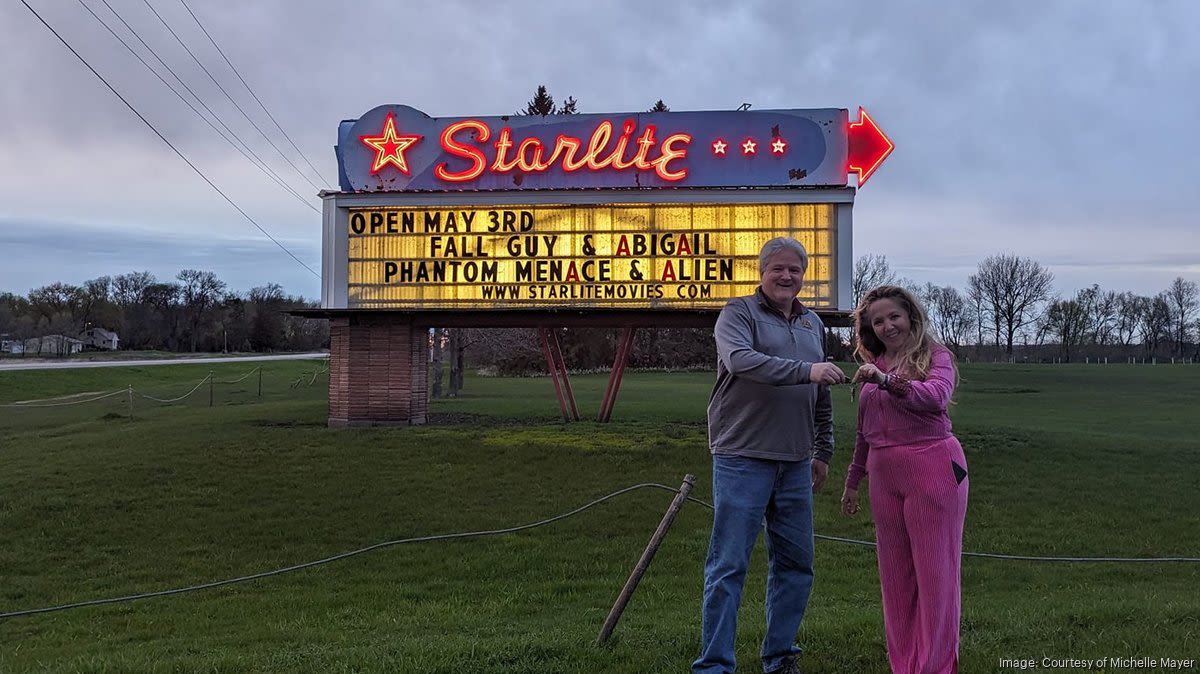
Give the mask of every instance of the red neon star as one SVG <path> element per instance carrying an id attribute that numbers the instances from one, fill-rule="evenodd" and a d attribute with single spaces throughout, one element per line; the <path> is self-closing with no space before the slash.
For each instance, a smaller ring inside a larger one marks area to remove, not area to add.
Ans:
<path id="1" fill-rule="evenodd" d="M 723 140 L 719 138 L 712 145 L 712 150 L 714 155 L 725 155 L 726 153 L 727 144 Z"/>
<path id="2" fill-rule="evenodd" d="M 742 145 L 742 150 L 744 155 L 751 155 L 756 153 L 756 149 L 757 145 L 751 138 L 747 138 Z"/>
<path id="3" fill-rule="evenodd" d="M 782 138 L 776 137 L 774 141 L 771 144 L 772 149 L 772 153 L 780 155 L 784 154 L 787 144 Z"/>
<path id="4" fill-rule="evenodd" d="M 360 136 L 360 141 L 376 151 L 376 156 L 370 172 L 373 176 L 385 166 L 391 164 L 406 175 L 411 175 L 403 153 L 406 149 L 420 141 L 424 137 L 419 135 L 397 135 L 394 114 L 389 112 L 387 116 L 382 134 L 377 136 Z"/>

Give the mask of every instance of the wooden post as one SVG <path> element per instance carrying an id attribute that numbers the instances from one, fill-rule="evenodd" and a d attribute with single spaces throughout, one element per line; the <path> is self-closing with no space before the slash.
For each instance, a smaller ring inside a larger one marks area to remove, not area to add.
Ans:
<path id="1" fill-rule="evenodd" d="M 132 385 L 128 385 L 127 390 L 128 394 L 128 398 L 129 416 L 130 421 L 134 420 L 133 393 L 133 389 Z"/>
<path id="2" fill-rule="evenodd" d="M 263 370 L 262 366 L 259 366 L 258 371 L 258 386 L 257 396 L 260 400 L 262 396 L 262 370 Z"/>
<path id="3" fill-rule="evenodd" d="M 210 407 L 214 407 L 214 381 L 213 372 L 211 369 L 208 377 L 210 385 Z"/>
<path id="4" fill-rule="evenodd" d="M 694 475 L 687 474 L 677 493 L 621 591 L 604 624 L 597 638 L 597 645 L 604 645 L 610 638 L 633 593 L 636 589 L 682 505 L 686 500 L 694 484 Z"/>

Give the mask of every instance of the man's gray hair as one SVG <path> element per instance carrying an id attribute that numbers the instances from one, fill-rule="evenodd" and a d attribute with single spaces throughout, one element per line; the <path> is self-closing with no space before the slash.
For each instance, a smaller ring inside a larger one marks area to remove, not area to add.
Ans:
<path id="1" fill-rule="evenodd" d="M 785 250 L 793 251 L 801 258 L 803 272 L 807 270 L 809 260 L 807 251 L 801 243 L 795 239 L 788 237 L 775 237 L 764 243 L 759 256 L 759 269 L 760 275 L 765 272 L 769 259 L 775 254 Z"/>

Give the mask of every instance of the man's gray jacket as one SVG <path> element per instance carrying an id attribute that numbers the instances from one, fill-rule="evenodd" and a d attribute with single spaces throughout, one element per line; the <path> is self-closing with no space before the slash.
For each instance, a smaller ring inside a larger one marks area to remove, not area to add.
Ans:
<path id="1" fill-rule="evenodd" d="M 713 454 L 742 456 L 774 460 L 799 461 L 813 457 L 829 463 L 833 452 L 832 403 L 828 386 L 808 383 L 812 363 L 824 361 L 824 327 L 818 316 L 795 299 L 790 320 L 770 305 L 759 288 L 754 295 L 736 298 L 727 303 L 717 321 L 714 332 L 718 356 L 718 374 L 708 407 L 709 448 Z"/>

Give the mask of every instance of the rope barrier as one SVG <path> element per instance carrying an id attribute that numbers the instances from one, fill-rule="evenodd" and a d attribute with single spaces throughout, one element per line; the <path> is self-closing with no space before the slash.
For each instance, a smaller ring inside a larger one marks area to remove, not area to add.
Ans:
<path id="1" fill-rule="evenodd" d="M 1065 562 L 1126 562 L 1135 563 L 1158 562 L 1183 562 L 1200 563 L 1200 557 L 1168 557 L 1146 558 L 1112 557 L 1068 557 L 1013 555 L 963 551 L 961 556 L 1022 561 Z M 813 533 L 815 538 L 836 542 L 875 548 L 876 542 Z M 690 497 L 688 501 L 697 503 L 711 510 L 715 510 L 712 504 Z M 671 488 L 664 485 L 656 485 L 667 489 Z"/>
<path id="2" fill-rule="evenodd" d="M 238 379 L 227 381 L 218 380 L 214 380 L 214 384 L 222 384 L 222 385 L 239 383 L 247 378 L 262 368 L 260 366 L 253 369 Z"/>
<path id="3" fill-rule="evenodd" d="M 12 403 L 0 403 L 0 408 L 33 408 L 54 407 L 86 404 L 129 392 L 128 388 L 102 394 L 95 397 L 82 400 L 57 402 L 51 402 L 62 398 L 81 394 L 69 394 L 65 396 Z M 139 397 L 161 403 L 171 403 L 180 401 L 192 395 L 202 386 L 212 378 L 211 374 L 200 381 L 192 390 L 180 397 L 168 399 L 161 399 L 133 390 Z M 223 385 L 240 383 L 261 369 L 260 365 L 237 379 L 229 381 L 213 380 L 213 383 Z"/>
<path id="4" fill-rule="evenodd" d="M 191 586 L 131 595 L 77 602 L 47 607 L 0 613 L 0 620 L 85 607 L 120 603 L 150 598 L 188 593 L 277 576 L 342 560 L 369 552 L 403 544 L 492 536 L 523 531 L 545 526 L 571 517 L 618 496 L 640 489 L 653 488 L 679 494 L 679 490 L 659 483 L 640 483 L 618 490 L 565 513 L 532 523 L 500 529 L 421 536 L 384 542 L 324 558 L 278 569 Z M 963 552 L 964 556 L 1019 560 L 1045 561 L 1100 562 L 1200 562 L 1200 558 L 1180 557 L 1167 558 L 1055 557 L 1040 557 Z M 815 534 L 816 538 L 838 542 L 875 547 L 875 542 Z M 712 504 L 689 496 L 687 500 L 713 510 Z"/>
<path id="5" fill-rule="evenodd" d="M 76 608 L 125 602 L 154 597 L 172 595 L 214 588 L 283 574 L 317 566 L 359 555 L 368 552 L 402 544 L 499 535 L 517 532 L 547 525 L 570 517 L 615 497 L 638 489 L 654 487 L 677 491 L 669 487 L 659 484 L 644 483 L 625 488 L 609 494 L 568 512 L 536 522 L 502 529 L 433 535 L 389 541 L 325 558 L 278 569 L 235 578 L 186 587 L 119 597 L 86 601 L 50 607 L 0 613 L 0 619 L 65 610 Z"/>
<path id="6" fill-rule="evenodd" d="M 182 396 L 171 399 L 161 399 L 137 392 L 137 396 L 160 403 L 171 403 L 180 401 L 194 394 L 197 390 L 211 379 L 212 375 L 210 374 L 202 380 L 190 391 Z"/>
<path id="7" fill-rule="evenodd" d="M 11 408 L 43 408 L 76 405 L 89 403 L 126 393 L 125 389 L 120 390 L 107 393 L 85 400 L 59 402 L 42 404 L 45 400 L 54 400 L 57 398 L 52 398 L 25 402 L 6 404 L 0 404 L 0 407 Z"/>

